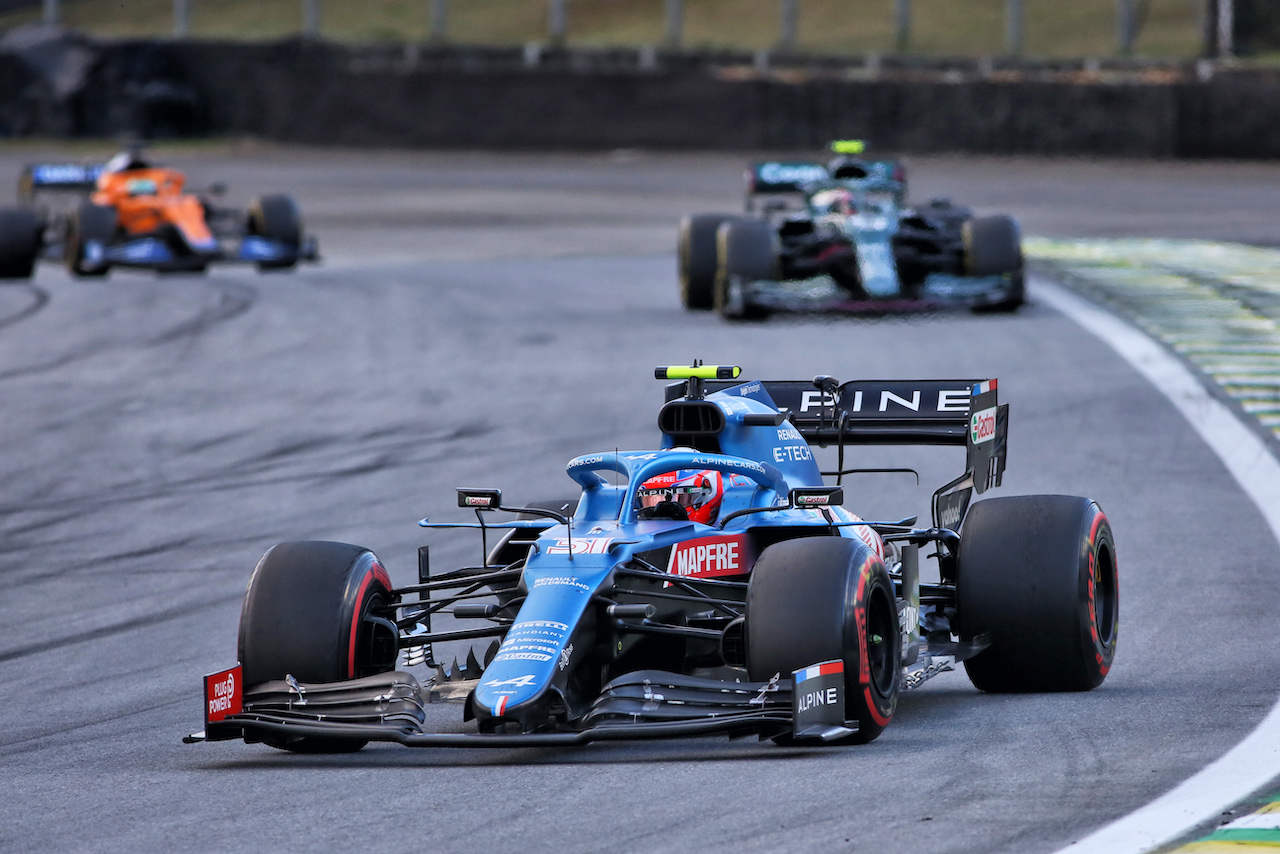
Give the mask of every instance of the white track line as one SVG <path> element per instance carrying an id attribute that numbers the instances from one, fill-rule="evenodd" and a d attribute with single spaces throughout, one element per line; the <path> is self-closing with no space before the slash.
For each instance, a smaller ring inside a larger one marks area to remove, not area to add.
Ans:
<path id="1" fill-rule="evenodd" d="M 1078 296 L 1042 280 L 1034 282 L 1035 299 L 1063 313 L 1110 346 L 1167 397 L 1216 454 L 1265 519 L 1275 537 L 1280 541 L 1280 465 L 1265 444 L 1234 412 L 1211 396 L 1196 378 L 1178 359 L 1137 329 Z M 1270 783 L 1280 772 L 1280 702 L 1250 734 L 1226 754 L 1162 796 L 1125 817 L 1062 849 L 1058 854 L 1138 854 L 1165 845 L 1212 818 Z"/>

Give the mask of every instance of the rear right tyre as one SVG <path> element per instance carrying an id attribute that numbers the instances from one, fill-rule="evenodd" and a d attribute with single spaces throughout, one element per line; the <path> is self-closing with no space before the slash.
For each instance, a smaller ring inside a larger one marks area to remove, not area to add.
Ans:
<path id="1" fill-rule="evenodd" d="M 0 209 L 0 279 L 24 279 L 33 276 L 35 263 L 40 252 L 44 227 L 35 212 L 27 209 L 12 209 Z"/>

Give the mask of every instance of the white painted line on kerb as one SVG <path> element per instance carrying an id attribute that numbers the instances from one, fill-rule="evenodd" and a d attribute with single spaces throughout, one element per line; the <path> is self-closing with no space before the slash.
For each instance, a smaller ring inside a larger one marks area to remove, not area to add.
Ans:
<path id="1" fill-rule="evenodd" d="M 1230 409 L 1212 397 L 1189 370 L 1163 347 L 1132 326 L 1070 292 L 1038 279 L 1032 292 L 1037 300 L 1063 313 L 1110 346 L 1167 397 L 1216 454 L 1265 519 L 1275 537 L 1280 541 L 1280 465 L 1262 440 Z M 1058 854 L 1140 854 L 1165 845 L 1216 816 L 1280 776 L 1280 702 L 1250 734 L 1230 751 L 1167 793 L 1129 815 L 1062 849 Z"/>

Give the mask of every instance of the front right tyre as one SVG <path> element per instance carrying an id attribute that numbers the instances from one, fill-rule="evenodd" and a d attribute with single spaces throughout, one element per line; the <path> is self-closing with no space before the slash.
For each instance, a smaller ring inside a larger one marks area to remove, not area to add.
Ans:
<path id="1" fill-rule="evenodd" d="M 768 316 L 767 310 L 751 303 L 747 293 L 748 284 L 755 281 L 778 279 L 780 250 L 777 232 L 768 221 L 754 219 L 737 219 L 722 223 L 716 232 L 717 268 L 714 286 L 714 309 L 727 320 L 761 320 Z"/>
<path id="2" fill-rule="evenodd" d="M 109 265 L 103 260 L 89 257 L 89 247 L 92 242 L 101 248 L 107 247 L 115 238 L 119 229 L 117 212 L 115 208 L 86 201 L 80 204 L 68 219 L 65 246 L 65 259 L 69 272 L 78 277 L 104 277 L 109 271 Z"/>
<path id="3" fill-rule="evenodd" d="M 717 268 L 717 253 L 716 234 L 721 224 L 737 218 L 729 215 L 719 214 L 696 214 L 683 217 L 680 221 L 678 235 L 678 271 L 682 304 L 686 309 L 705 312 L 714 308 L 714 291 Z"/>
<path id="4" fill-rule="evenodd" d="M 343 543 L 316 541 L 279 543 L 262 556 L 251 578 L 242 610 L 238 646 L 245 686 L 292 677 L 302 683 L 323 683 L 344 681 L 394 670 L 398 653 L 398 632 L 379 614 L 391 601 L 391 582 L 379 559 L 368 549 Z M 344 752 L 361 748 L 365 742 L 317 737 L 284 737 L 266 742 L 282 749 L 304 752 Z"/>

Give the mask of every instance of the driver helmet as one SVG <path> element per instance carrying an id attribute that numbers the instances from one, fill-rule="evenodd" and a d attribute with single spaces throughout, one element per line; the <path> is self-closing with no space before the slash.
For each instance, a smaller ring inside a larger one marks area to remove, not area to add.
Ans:
<path id="1" fill-rule="evenodd" d="M 857 212 L 857 208 L 854 193 L 847 188 L 833 188 L 815 194 L 812 199 L 812 204 L 827 213 L 845 216 L 849 216 Z"/>
<path id="2" fill-rule="evenodd" d="M 719 471 L 685 469 L 662 474 L 645 481 L 637 492 L 643 518 L 671 518 L 659 508 L 663 505 L 674 505 L 682 509 L 689 520 L 710 525 L 716 520 L 724 491 L 724 479 Z M 664 510 L 670 512 L 675 509 L 668 506 Z"/>
<path id="3" fill-rule="evenodd" d="M 107 161 L 103 172 L 110 173 L 116 173 L 150 168 L 150 164 L 143 158 L 141 152 L 136 149 L 128 149 L 115 155 Z"/>

